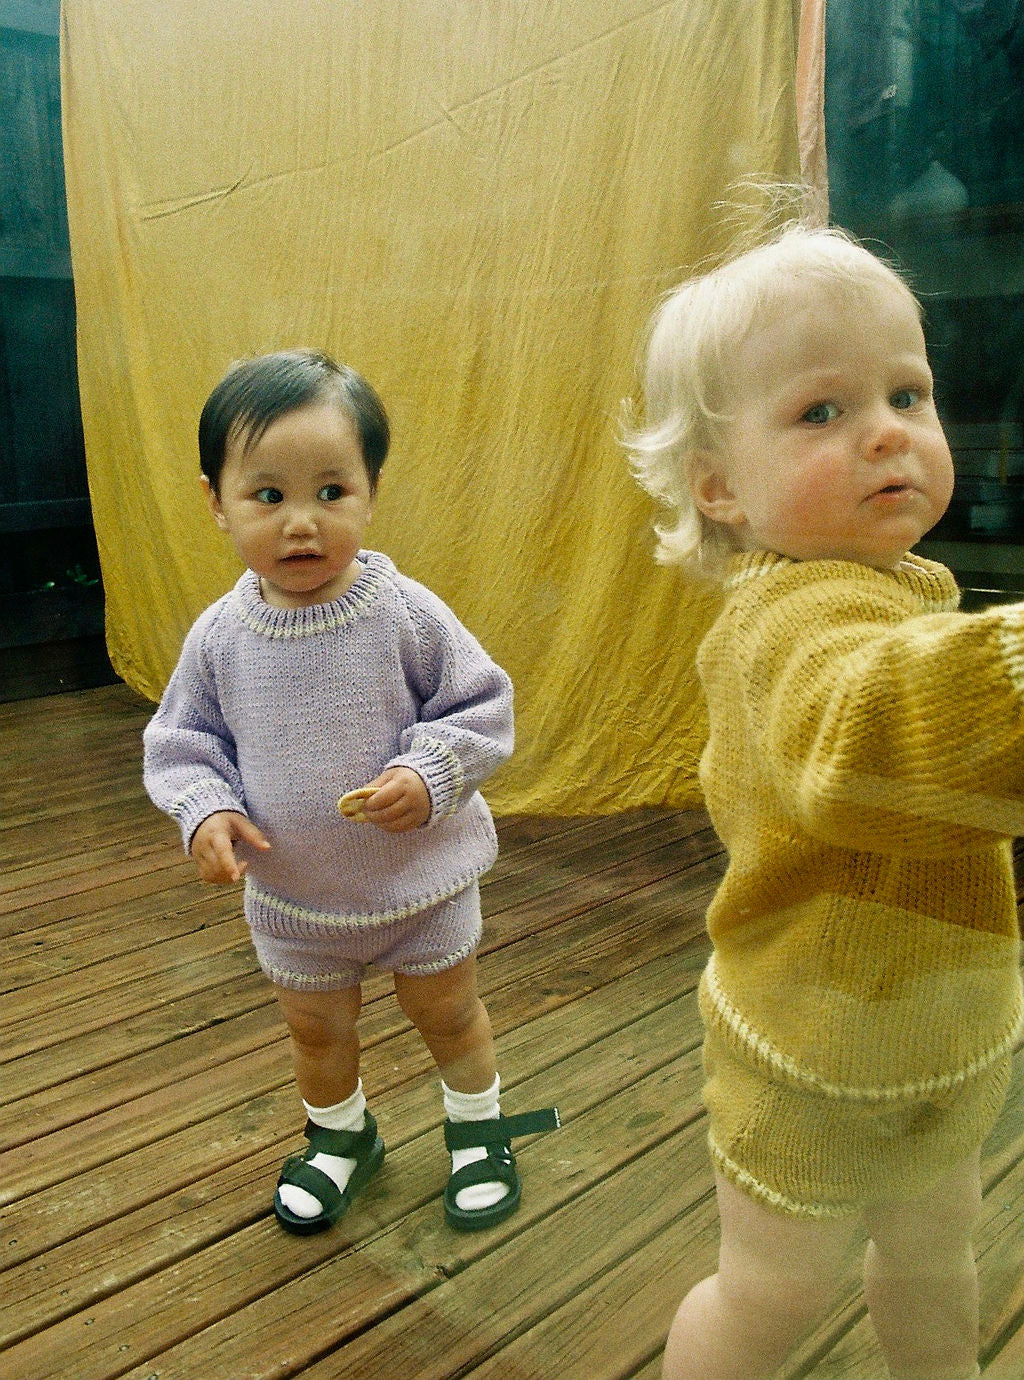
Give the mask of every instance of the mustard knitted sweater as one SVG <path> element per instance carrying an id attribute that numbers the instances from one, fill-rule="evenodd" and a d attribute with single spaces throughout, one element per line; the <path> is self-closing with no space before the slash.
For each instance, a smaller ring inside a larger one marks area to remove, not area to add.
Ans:
<path id="1" fill-rule="evenodd" d="M 730 857 L 727 872 L 707 915 L 714 952 L 700 987 L 703 1020 L 742 1058 L 773 1078 L 837 1097 L 873 1102 L 942 1097 L 994 1063 L 1012 1047 L 1022 1019 L 1018 932 L 1010 839 L 1024 833 L 1024 604 L 963 615 L 954 579 L 945 568 L 911 554 L 894 574 L 843 561 L 796 562 L 758 551 L 734 558 L 727 582 L 725 607 L 697 653 L 709 708 L 711 733 L 699 769 L 708 809 Z"/>

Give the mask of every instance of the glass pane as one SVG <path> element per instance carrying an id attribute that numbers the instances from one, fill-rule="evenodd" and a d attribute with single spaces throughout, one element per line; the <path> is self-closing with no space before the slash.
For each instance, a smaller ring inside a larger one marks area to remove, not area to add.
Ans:
<path id="1" fill-rule="evenodd" d="M 958 480 L 950 511 L 919 549 L 951 565 L 965 589 L 965 606 L 1024 596 L 1024 0 L 827 0 L 826 122 L 832 218 L 899 262 L 926 306 L 926 330 L 940 409 L 954 454 Z"/>

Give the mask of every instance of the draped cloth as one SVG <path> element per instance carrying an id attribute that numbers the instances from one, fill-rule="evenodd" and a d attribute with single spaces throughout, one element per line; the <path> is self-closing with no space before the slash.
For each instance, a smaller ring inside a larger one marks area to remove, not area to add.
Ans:
<path id="1" fill-rule="evenodd" d="M 703 0 L 384 0 L 64 0 L 61 41 L 64 130 L 82 405 L 92 501 L 107 598 L 107 641 L 114 669 L 143 695 L 158 699 L 190 624 L 238 575 L 236 556 L 211 521 L 197 484 L 196 422 L 207 394 L 233 359 L 293 345 L 319 346 L 363 372 L 385 399 L 395 436 L 367 541 L 444 598 L 516 682 L 517 753 L 486 790 L 495 812 L 576 813 L 695 803 L 705 721 L 692 656 L 717 604 L 706 590 L 652 564 L 649 502 L 631 481 L 618 439 L 622 400 L 632 393 L 643 325 L 661 293 L 702 260 L 725 251 L 736 222 L 715 207 L 750 175 L 792 179 L 799 171 L 796 52 L 799 11 L 790 0 L 721 4 Z"/>
<path id="2" fill-rule="evenodd" d="M 798 10 L 798 34 L 796 80 L 798 136 L 801 176 L 809 191 L 809 218 L 820 224 L 827 224 L 829 216 L 824 104 L 825 94 L 825 40 L 826 0 L 794 0 Z"/>

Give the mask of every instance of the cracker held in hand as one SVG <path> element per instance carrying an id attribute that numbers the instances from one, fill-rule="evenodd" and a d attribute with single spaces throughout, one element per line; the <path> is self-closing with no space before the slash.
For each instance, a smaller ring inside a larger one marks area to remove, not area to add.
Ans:
<path id="1" fill-rule="evenodd" d="M 366 822 L 367 817 L 363 808 L 363 803 L 377 792 L 375 787 L 362 787 L 350 791 L 343 795 L 337 803 L 337 807 L 342 815 L 356 822 Z"/>

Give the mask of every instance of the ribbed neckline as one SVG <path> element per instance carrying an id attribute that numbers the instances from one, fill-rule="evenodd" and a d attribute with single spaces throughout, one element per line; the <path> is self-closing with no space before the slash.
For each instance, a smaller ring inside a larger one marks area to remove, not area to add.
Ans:
<path id="1" fill-rule="evenodd" d="M 327 603 L 290 609 L 281 609 L 268 604 L 262 597 L 258 576 L 248 569 L 239 580 L 233 591 L 233 608 L 240 621 L 249 629 L 267 637 L 285 639 L 313 636 L 343 628 L 353 623 L 375 605 L 395 567 L 389 558 L 376 551 L 359 551 L 357 558 L 363 568 L 350 588 L 338 599 Z"/>
<path id="2" fill-rule="evenodd" d="M 882 571 L 859 563 L 840 560 L 827 560 L 800 562 L 771 551 L 753 551 L 736 554 L 729 562 L 724 586 L 726 593 L 732 593 L 748 581 L 781 573 L 789 569 L 813 570 L 818 578 L 856 578 L 864 582 L 890 586 L 894 582 L 917 602 L 925 612 L 944 612 L 956 610 L 959 603 L 959 591 L 953 576 L 945 566 L 911 552 L 906 555 L 896 571 Z"/>

